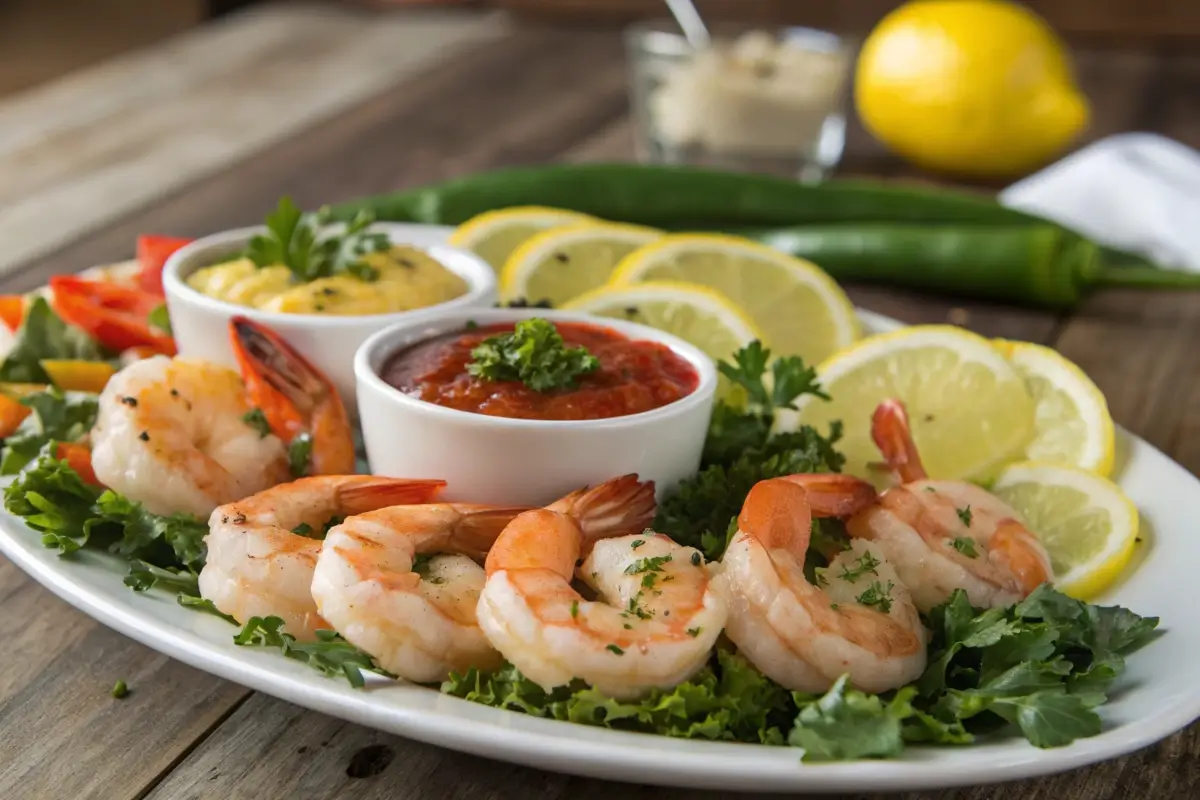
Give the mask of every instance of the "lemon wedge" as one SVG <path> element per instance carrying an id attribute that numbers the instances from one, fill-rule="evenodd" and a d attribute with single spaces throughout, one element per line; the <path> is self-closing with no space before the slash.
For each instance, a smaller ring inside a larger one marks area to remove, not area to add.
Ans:
<path id="1" fill-rule="evenodd" d="M 507 300 L 524 298 L 530 301 L 548 300 L 555 307 L 606 283 L 618 262 L 632 251 L 662 236 L 662 231 L 640 226 L 601 222 L 585 222 L 548 229 L 529 238 L 512 253 L 505 263 L 500 276 L 501 296 Z"/>
<path id="2" fill-rule="evenodd" d="M 798 355 L 814 365 L 858 339 L 859 325 L 852 304 L 834 280 L 814 264 L 742 238 L 713 234 L 677 234 L 664 236 L 626 256 L 613 273 L 611 285 L 625 285 L 651 281 L 680 281 L 714 288 L 751 316 L 765 335 L 764 343 L 778 356 Z"/>
<path id="3" fill-rule="evenodd" d="M 450 245 L 471 251 L 487 262 L 499 273 L 514 250 L 535 234 L 552 227 L 595 219 L 585 214 L 566 210 L 537 206 L 517 206 L 485 212 L 469 219 L 458 226 L 448 239 Z"/>
<path id="4" fill-rule="evenodd" d="M 1034 437 L 1025 450 L 1025 459 L 1078 467 L 1105 476 L 1111 473 L 1114 457 L 1114 425 L 1103 394 L 1081 369 L 1053 349 L 1032 343 L 998 340 L 995 344 L 1023 378 L 1035 404 Z"/>
<path id="5" fill-rule="evenodd" d="M 837 419 L 844 423 L 844 438 L 837 444 L 847 458 L 845 471 L 882 484 L 888 475 L 877 468 L 881 456 L 871 436 L 871 418 L 879 402 L 890 397 L 903 401 L 908 409 L 913 437 L 927 472 L 936 479 L 964 479 L 984 476 L 1022 452 L 1033 432 L 1034 405 L 1019 374 L 987 339 L 954 326 L 913 326 L 862 340 L 820 365 L 817 372 L 830 401 L 806 395 L 797 402 L 797 410 L 777 412 L 775 430 L 786 431 L 807 423 L 822 430 Z"/>
<path id="6" fill-rule="evenodd" d="M 651 282 L 628 286 L 606 286 L 576 298 L 563 306 L 563 310 L 577 311 L 644 324 L 675 335 L 695 346 L 714 359 L 729 359 L 738 349 L 763 336 L 752 319 L 720 293 L 706 287 L 674 282 Z"/>
<path id="7" fill-rule="evenodd" d="M 1139 517 L 1136 507 L 1114 483 L 1089 471 L 1064 466 L 1032 462 L 1023 462 L 1008 466 L 996 478 L 991 491 L 1021 514 L 1030 530 L 1037 534 L 1050 555 L 1058 589 L 1071 596 L 1084 600 L 1095 597 L 1117 579 L 1131 558 L 1138 535 Z"/>

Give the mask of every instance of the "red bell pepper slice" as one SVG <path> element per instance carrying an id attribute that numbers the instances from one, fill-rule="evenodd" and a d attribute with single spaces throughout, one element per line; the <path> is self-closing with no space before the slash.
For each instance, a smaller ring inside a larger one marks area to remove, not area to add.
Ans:
<path id="1" fill-rule="evenodd" d="M 137 238 L 136 255 L 141 267 L 137 280 L 138 285 L 142 290 L 156 295 L 160 297 L 164 295 L 162 275 L 165 264 L 171 254 L 193 241 L 192 239 L 152 235 L 142 235 Z"/>
<path id="2" fill-rule="evenodd" d="M 23 295 L 0 295 L 0 318 L 8 329 L 15 333 L 20 327 L 23 321 L 25 306 L 25 299 Z"/>
<path id="3" fill-rule="evenodd" d="M 52 307 L 63 320 L 84 330 L 102 346 L 111 350 L 122 351 L 135 347 L 148 347 L 159 353 L 174 356 L 177 350 L 173 338 L 152 328 L 148 321 L 149 313 L 162 304 L 162 298 L 152 293 L 108 282 L 91 280 L 69 276 L 56 276 L 48 281 L 53 294 Z"/>
<path id="4" fill-rule="evenodd" d="M 92 466 L 90 449 L 82 444 L 61 442 L 57 444 L 55 455 L 59 460 L 64 461 L 82 478 L 85 483 L 97 486 L 103 486 L 95 474 Z"/>

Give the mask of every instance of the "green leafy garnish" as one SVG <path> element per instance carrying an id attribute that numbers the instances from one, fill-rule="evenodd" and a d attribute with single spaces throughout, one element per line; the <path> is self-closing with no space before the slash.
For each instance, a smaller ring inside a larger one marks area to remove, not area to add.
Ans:
<path id="1" fill-rule="evenodd" d="M 885 587 L 880 581 L 873 581 L 866 590 L 856 597 L 857 602 L 865 606 L 876 606 L 883 613 L 889 613 L 893 602 L 890 594 L 895 585 L 890 580 Z"/>
<path id="2" fill-rule="evenodd" d="M 76 442 L 88 433 L 94 424 L 98 408 L 97 396 L 89 393 L 67 392 L 52 387 L 21 398 L 20 402 L 33 412 L 23 420 L 15 432 L 4 440 L 3 450 L 0 454 L 0 475 L 14 475 L 27 464 L 50 442 Z"/>
<path id="3" fill-rule="evenodd" d="M 956 509 L 956 512 L 963 525 L 969 528 L 972 522 L 972 510 L 969 504 L 966 508 Z"/>
<path id="4" fill-rule="evenodd" d="M 492 381 L 519 381 L 531 389 L 541 392 L 575 387 L 580 377 L 599 369 L 600 361 L 583 347 L 567 347 L 562 337 L 552 323 L 542 318 L 533 318 L 517 322 L 513 332 L 487 338 L 471 351 L 472 360 L 466 367 L 470 375 Z"/>
<path id="5" fill-rule="evenodd" d="M 261 408 L 254 408 L 242 415 L 241 419 L 250 427 L 260 434 L 260 438 L 264 438 L 272 433 L 270 425 L 264 413 Z"/>
<path id="6" fill-rule="evenodd" d="M 865 551 L 862 557 L 855 560 L 854 564 L 850 566 L 843 565 L 842 571 L 838 577 L 845 581 L 853 583 L 860 577 L 866 574 L 877 574 L 877 568 L 882 562 L 873 556 L 869 551 Z"/>
<path id="7" fill-rule="evenodd" d="M 913 714 L 910 701 L 916 692 L 910 688 L 902 689 L 886 702 L 878 696 L 847 688 L 848 676 L 841 676 L 824 696 L 817 697 L 796 693 L 792 697 L 799 710 L 794 726 L 788 736 L 788 744 L 804 748 L 803 760 L 813 762 L 867 758 L 884 758 L 898 755 L 903 749 L 902 722 Z"/>
<path id="8" fill-rule="evenodd" d="M 956 537 L 951 541 L 951 545 L 955 550 L 970 558 L 978 558 L 978 553 L 975 540 L 970 537 Z"/>
<path id="9" fill-rule="evenodd" d="M 55 458 L 51 442 L 28 464 L 5 490 L 5 509 L 23 518 L 30 527 L 42 534 L 43 544 L 66 555 L 89 543 L 102 546 L 129 559 L 143 560 L 158 566 L 200 569 L 206 556 L 203 538 L 209 530 L 206 522 L 187 514 L 164 516 L 151 514 L 142 506 L 109 490 L 102 490 L 86 483 L 67 463 Z"/>
<path id="10" fill-rule="evenodd" d="M 578 681 L 547 692 L 524 676 L 510 664 L 491 673 L 471 669 L 464 675 L 453 674 L 442 686 L 443 692 L 471 701 L 541 717 L 622 730 L 637 731 L 682 738 L 736 741 L 783 745 L 795 711 L 790 694 L 758 672 L 742 656 L 720 649 L 711 665 L 671 690 L 656 690 L 637 701 L 616 701 Z"/>
<path id="11" fill-rule="evenodd" d="M 327 676 L 344 676 L 353 687 L 360 688 L 365 685 L 362 670 L 391 675 L 376 665 L 371 656 L 352 645 L 335 632 L 328 630 L 316 630 L 317 641 L 301 643 L 288 633 L 283 632 L 284 621 L 277 616 L 261 617 L 255 616 L 248 620 L 241 631 L 234 636 L 234 643 L 240 646 L 274 647 L 280 649 L 283 655 L 306 664 Z"/>
<path id="12" fill-rule="evenodd" d="M 308 475 L 311 468 L 311 461 L 313 444 L 311 435 L 307 433 L 300 433 L 295 436 L 289 444 L 287 452 L 290 472 L 295 479 Z"/>
<path id="13" fill-rule="evenodd" d="M 150 325 L 168 334 L 172 334 L 172 329 L 168 310 L 166 304 L 160 304 L 152 309 L 148 316 L 148 321 Z"/>
<path id="14" fill-rule="evenodd" d="M 56 315 L 45 298 L 38 296 L 30 302 L 21 325 L 15 335 L 15 340 L 7 356 L 0 365 L 0 382 L 51 384 L 50 378 L 39 362 L 49 359 L 72 359 L 92 361 L 102 360 L 103 354 L 94 340 L 79 328 L 67 324 Z"/>
<path id="15" fill-rule="evenodd" d="M 315 213 L 302 213 L 289 197 L 282 197 L 276 209 L 266 217 L 267 232 L 251 238 L 244 255 L 260 267 L 284 265 L 302 282 L 344 274 L 366 281 L 378 280 L 378 271 L 364 262 L 363 255 L 387 250 L 391 243 L 385 234 L 368 232 L 375 217 L 364 209 L 341 231 L 328 229 L 331 218 L 328 208 L 323 208 Z"/>

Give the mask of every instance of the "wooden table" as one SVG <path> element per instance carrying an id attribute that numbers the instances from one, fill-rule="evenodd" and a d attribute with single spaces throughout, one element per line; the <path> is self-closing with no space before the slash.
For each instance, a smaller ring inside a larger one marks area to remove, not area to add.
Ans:
<path id="1" fill-rule="evenodd" d="M 623 54 L 617 33 L 509 27 L 500 19 L 441 15 L 379 19 L 287 5 L 194 35 L 0 106 L 0 225 L 6 250 L 24 254 L 8 263 L 0 291 L 30 290 L 52 274 L 128 257 L 138 232 L 195 235 L 255 221 L 285 192 L 304 207 L 508 164 L 629 158 L 630 153 Z M 19 800 L 82 798 L 449 798 L 703 798 L 717 795 L 628 786 L 545 773 L 427 746 L 323 716 L 194 670 L 124 638 L 71 608 L 0 558 L 0 799 Z M 1194 471 L 1200 469 L 1200 374 L 1195 367 L 1195 343 L 1200 336 L 1200 296 L 1108 291 L 1068 316 L 863 287 L 850 287 L 855 302 L 911 323 L 953 320 L 985 334 L 1051 343 L 1086 370 L 1107 394 L 1115 419 Z M 1093 137 L 1130 129 L 1158 130 L 1200 147 L 1200 58 L 1139 52 L 1080 52 L 1077 56 L 1082 82 L 1097 106 Z M 1124 759 L 1044 780 L 920 795 L 941 798 L 1192 798 L 1200 784 L 1200 724 L 1188 730 Z M 903 168 L 854 129 L 846 163 L 848 172 L 901 176 Z M 405 36 L 419 52 L 398 60 L 394 38 Z M 224 59 L 200 58 L 217 41 L 233 44 Z M 108 695 L 118 677 L 133 690 L 123 701 Z M 299 44 L 317 64 L 305 66 L 294 51 Z"/>

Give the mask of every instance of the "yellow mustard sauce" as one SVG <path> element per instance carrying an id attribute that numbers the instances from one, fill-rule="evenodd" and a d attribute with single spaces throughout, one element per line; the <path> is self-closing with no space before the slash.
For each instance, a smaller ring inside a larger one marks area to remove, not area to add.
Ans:
<path id="1" fill-rule="evenodd" d="M 404 311 L 442 303 L 465 294 L 469 288 L 466 281 L 421 250 L 410 246 L 394 246 L 390 250 L 364 255 L 363 260 L 378 271 L 378 279 L 368 282 L 348 273 L 301 283 L 285 265 L 259 267 L 246 257 L 196 270 L 187 280 L 188 285 L 205 295 L 236 304 L 273 312 L 343 315 L 364 315 Z"/>

